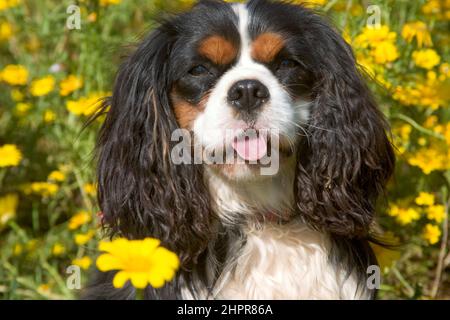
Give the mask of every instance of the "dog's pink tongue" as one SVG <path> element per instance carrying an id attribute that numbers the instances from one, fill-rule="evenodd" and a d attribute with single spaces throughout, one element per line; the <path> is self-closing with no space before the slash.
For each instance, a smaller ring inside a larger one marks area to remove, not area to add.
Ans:
<path id="1" fill-rule="evenodd" d="M 262 159 L 266 155 L 267 151 L 267 142 L 264 136 L 260 135 L 259 137 L 248 137 L 233 142 L 232 146 L 239 156 L 245 160 L 250 161 L 256 161 Z"/>

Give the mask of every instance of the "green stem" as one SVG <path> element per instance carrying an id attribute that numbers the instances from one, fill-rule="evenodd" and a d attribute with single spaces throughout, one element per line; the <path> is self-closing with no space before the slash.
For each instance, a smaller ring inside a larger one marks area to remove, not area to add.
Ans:
<path id="1" fill-rule="evenodd" d="M 6 169 L 0 169 L 0 189 L 2 189 L 4 177 L 6 176 Z"/>
<path id="2" fill-rule="evenodd" d="M 445 137 L 440 134 L 430 130 L 423 127 L 411 118 L 403 114 L 394 114 L 390 117 L 392 118 L 396 118 L 402 120 L 406 122 L 412 126 L 417 130 L 421 132 L 430 136 L 432 136 L 441 140 L 445 140 Z"/>
<path id="3" fill-rule="evenodd" d="M 59 274 L 46 260 L 43 256 L 40 256 L 40 259 L 41 265 L 53 278 L 56 282 L 59 288 L 64 294 L 64 296 L 70 297 L 68 298 L 70 299 L 74 298 L 72 292 L 68 289 L 64 280 Z"/>
<path id="4" fill-rule="evenodd" d="M 135 297 L 136 295 L 136 300 L 145 300 L 144 295 L 144 290 L 140 289 L 135 289 L 136 294 Z"/>
<path id="5" fill-rule="evenodd" d="M 94 206 L 92 202 L 88 196 L 86 194 L 84 190 L 84 185 L 85 183 L 82 178 L 81 174 L 78 169 L 74 169 L 74 172 L 77 183 L 82 196 L 83 201 L 85 205 L 90 212 L 93 212 L 94 210 Z"/>
<path id="6" fill-rule="evenodd" d="M 324 12 L 328 12 L 338 1 L 339 0 L 333 0 L 329 2 L 328 2 L 326 6 L 325 6 L 323 10 Z"/>
<path id="7" fill-rule="evenodd" d="M 395 266 L 393 266 L 391 270 L 392 270 L 394 274 L 400 282 L 407 290 L 410 298 L 414 296 L 414 292 L 415 292 L 414 288 L 410 285 Z"/>
<path id="8" fill-rule="evenodd" d="M 349 12 L 351 9 L 353 4 L 353 0 L 348 0 L 347 2 L 346 9 L 344 17 L 344 22 L 341 28 L 343 29 L 341 30 L 345 30 L 346 27 L 348 22 Z"/>
<path id="9" fill-rule="evenodd" d="M 439 254 L 438 261 L 435 273 L 435 278 L 432 286 L 431 293 L 432 298 L 436 298 L 438 294 L 442 278 L 442 273 L 444 269 L 444 262 L 447 252 L 447 244 L 449 233 L 448 235 L 449 221 L 449 215 L 450 199 L 448 195 L 448 191 L 446 187 L 443 187 L 442 190 L 443 197 L 443 201 L 445 204 L 445 218 L 442 226 L 443 232 Z"/>

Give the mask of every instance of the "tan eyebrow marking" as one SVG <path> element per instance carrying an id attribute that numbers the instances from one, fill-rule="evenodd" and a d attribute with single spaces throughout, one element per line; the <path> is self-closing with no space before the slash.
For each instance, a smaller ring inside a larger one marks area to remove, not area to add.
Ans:
<path id="1" fill-rule="evenodd" d="M 205 38 L 200 44 L 198 50 L 199 53 L 210 60 L 214 63 L 220 65 L 225 65 L 230 63 L 236 58 L 238 49 L 229 41 L 221 36 L 215 35 Z"/>
<path id="2" fill-rule="evenodd" d="M 258 36 L 253 42 L 251 51 L 253 59 L 259 62 L 265 63 L 269 63 L 273 61 L 282 49 L 284 48 L 285 42 L 282 36 L 276 33 L 264 33 Z"/>

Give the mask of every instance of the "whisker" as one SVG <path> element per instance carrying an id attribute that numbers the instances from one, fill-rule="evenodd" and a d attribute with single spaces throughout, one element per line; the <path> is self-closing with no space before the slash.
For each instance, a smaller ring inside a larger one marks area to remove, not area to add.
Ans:
<path id="1" fill-rule="evenodd" d="M 305 103 L 295 104 L 296 109 L 297 108 L 307 108 L 311 107 L 312 103 L 313 102 L 303 102 Z M 295 110 L 298 111 L 304 111 L 302 110 Z"/>
<path id="2" fill-rule="evenodd" d="M 301 124 L 310 127 L 314 128 L 318 130 L 321 130 L 329 132 L 336 132 L 336 130 L 324 128 L 319 127 L 303 121 L 299 119 L 297 121 Z M 300 110 L 298 111 L 296 110 L 295 112 L 300 112 Z"/>
<path id="3" fill-rule="evenodd" d="M 310 89 L 310 87 L 304 84 L 289 84 L 287 85 L 283 85 L 284 87 L 289 88 L 301 87 L 303 88 Z"/>
<path id="4" fill-rule="evenodd" d="M 309 144 L 310 142 L 310 135 L 305 128 L 304 128 L 300 125 L 290 120 L 287 120 L 287 122 L 292 124 L 300 129 L 304 134 L 304 135 L 299 134 L 301 133 L 297 133 L 297 135 L 306 137 L 308 141 Z M 288 137 L 287 137 L 288 139 L 290 138 Z"/>

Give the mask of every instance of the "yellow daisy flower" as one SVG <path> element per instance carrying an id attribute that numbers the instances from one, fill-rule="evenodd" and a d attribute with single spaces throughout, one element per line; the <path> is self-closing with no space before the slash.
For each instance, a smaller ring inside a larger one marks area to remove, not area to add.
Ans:
<path id="1" fill-rule="evenodd" d="M 110 242 L 101 242 L 98 250 L 106 252 L 99 257 L 97 261 L 97 266 L 101 272 L 116 270 L 120 271 L 115 276 L 113 280 L 113 284 L 115 288 L 122 288 L 130 279 L 133 286 L 139 289 L 143 289 L 150 285 L 155 288 L 159 288 L 163 287 L 166 281 L 170 281 L 175 275 L 180 263 L 176 254 L 160 246 L 160 240 L 149 238 L 142 240 L 129 240 L 121 238 Z"/>
<path id="2" fill-rule="evenodd" d="M 418 197 L 416 197 L 415 201 L 417 205 L 424 206 L 430 206 L 434 205 L 435 199 L 434 195 L 430 193 L 424 192 L 420 192 Z"/>
<path id="3" fill-rule="evenodd" d="M 66 79 L 62 80 L 60 84 L 60 95 L 63 96 L 67 96 L 73 92 L 83 87 L 83 82 L 82 78 L 73 75 L 69 75 Z"/>
<path id="4" fill-rule="evenodd" d="M 88 21 L 92 23 L 97 21 L 98 15 L 96 12 L 93 12 L 89 14 L 87 18 Z"/>
<path id="5" fill-rule="evenodd" d="M 16 102 L 20 102 L 24 100 L 24 95 L 21 91 L 17 89 L 13 89 L 12 91 L 11 89 L 11 98 Z"/>
<path id="6" fill-rule="evenodd" d="M 88 183 L 84 185 L 83 189 L 86 194 L 91 196 L 95 196 L 97 192 L 96 184 Z"/>
<path id="7" fill-rule="evenodd" d="M 109 94 L 102 93 L 94 93 L 86 97 L 83 97 L 77 100 L 73 100 L 67 101 L 66 107 L 68 111 L 76 115 L 81 115 L 88 116 L 92 115 L 100 108 L 103 98 Z"/>
<path id="8" fill-rule="evenodd" d="M 444 219 L 446 214 L 445 209 L 446 208 L 442 205 L 431 205 L 427 210 L 427 218 L 430 220 L 435 220 L 437 223 L 441 223 Z"/>
<path id="9" fill-rule="evenodd" d="M 33 81 L 31 85 L 30 91 L 33 96 L 39 97 L 44 96 L 48 94 L 52 91 L 53 91 L 55 84 L 55 80 L 53 76 L 46 76 L 44 77 Z"/>
<path id="10" fill-rule="evenodd" d="M 8 65 L 1 71 L 0 72 L 0 80 L 1 80 L 11 85 L 25 85 L 28 81 L 28 75 L 29 77 L 28 71 L 24 66 L 18 65 Z"/>
<path id="11" fill-rule="evenodd" d="M 430 0 L 426 1 L 422 8 L 422 12 L 427 15 L 432 16 L 434 20 L 435 19 L 442 20 L 440 19 L 450 20 L 450 1 L 448 0 Z"/>
<path id="12" fill-rule="evenodd" d="M 20 162 L 22 159 L 22 154 L 16 145 L 7 144 L 0 147 L 0 168 L 4 167 L 17 166 Z"/>
<path id="13" fill-rule="evenodd" d="M 371 53 L 374 58 L 376 63 L 383 64 L 397 60 L 399 57 L 399 53 L 397 48 L 395 44 L 388 41 L 385 41 L 380 43 L 375 47 L 374 48 Z"/>
<path id="14" fill-rule="evenodd" d="M 0 22 L 0 41 L 9 40 L 13 33 L 12 27 L 10 23 L 6 22 Z"/>
<path id="15" fill-rule="evenodd" d="M 355 38 L 354 45 L 357 47 L 365 48 L 370 47 L 376 48 L 380 44 L 385 42 L 394 43 L 398 35 L 394 32 L 391 32 L 388 26 L 384 25 L 379 28 L 375 28 L 366 26 L 363 30 L 361 34 L 360 34 Z"/>
<path id="16" fill-rule="evenodd" d="M 11 220 L 16 216 L 16 212 L 18 205 L 18 198 L 17 194 L 9 194 L 5 196 L 0 198 L 0 229 L 1 229 Z"/>
<path id="17" fill-rule="evenodd" d="M 92 259 L 89 257 L 88 256 L 84 256 L 84 257 L 72 260 L 72 264 L 80 267 L 81 268 L 85 270 L 88 270 L 90 267 L 92 263 Z"/>
<path id="18" fill-rule="evenodd" d="M 81 246 L 86 244 L 95 236 L 95 232 L 94 230 L 90 230 L 90 231 L 84 234 L 76 234 L 74 237 L 75 242 L 76 244 Z"/>
<path id="19" fill-rule="evenodd" d="M 23 247 L 22 244 L 18 243 L 16 243 L 13 248 L 13 255 L 15 256 L 19 256 L 21 255 L 23 251 Z"/>
<path id="20" fill-rule="evenodd" d="M 0 0 L 0 11 L 1 11 L 15 7 L 19 5 L 21 1 L 22 0 Z"/>
<path id="21" fill-rule="evenodd" d="M 25 116 L 31 108 L 31 104 L 27 103 L 25 103 L 21 102 L 17 104 L 15 110 L 16 108 L 16 114 L 19 116 Z"/>
<path id="22" fill-rule="evenodd" d="M 418 211 L 412 208 L 402 208 L 396 205 L 391 205 L 388 211 L 389 215 L 396 218 L 397 222 L 402 225 L 406 225 L 412 223 L 412 222 L 420 219 L 420 215 Z"/>
<path id="23" fill-rule="evenodd" d="M 424 174 L 428 175 L 432 172 L 438 170 L 442 170 L 447 168 L 449 164 L 446 153 L 445 155 L 439 150 L 435 148 L 422 148 L 414 154 L 409 157 L 408 162 L 410 165 L 415 166 L 420 168 Z"/>
<path id="24" fill-rule="evenodd" d="M 402 30 L 402 36 L 408 43 L 412 42 L 416 37 L 418 47 L 421 48 L 424 46 L 430 47 L 433 43 L 432 42 L 431 36 L 425 23 L 420 21 L 405 24 Z"/>
<path id="25" fill-rule="evenodd" d="M 64 245 L 63 245 L 59 243 L 55 243 L 53 247 L 52 248 L 52 255 L 57 256 L 59 256 L 65 253 L 66 249 L 65 249 Z"/>
<path id="26" fill-rule="evenodd" d="M 52 171 L 49 175 L 48 178 L 49 181 L 62 182 L 66 179 L 66 177 L 64 173 L 58 170 L 54 170 L 56 171 Z"/>
<path id="27" fill-rule="evenodd" d="M 400 137 L 404 140 L 409 140 L 412 130 L 412 126 L 408 124 L 403 124 L 400 128 L 399 133 L 400 131 Z"/>
<path id="28" fill-rule="evenodd" d="M 438 243 L 440 239 L 441 235 L 441 231 L 438 226 L 430 224 L 427 224 L 424 229 L 423 232 L 422 236 L 424 240 L 425 240 L 430 244 L 432 245 Z"/>
<path id="29" fill-rule="evenodd" d="M 56 114 L 52 111 L 50 110 L 46 110 L 44 113 L 44 117 L 43 115 L 44 121 L 45 123 L 49 123 L 53 122 L 56 118 Z"/>
<path id="30" fill-rule="evenodd" d="M 69 221 L 69 223 L 68 227 L 70 230 L 74 230 L 86 224 L 92 220 L 92 218 L 89 212 L 85 211 L 80 211 L 74 215 Z"/>
<path id="31" fill-rule="evenodd" d="M 23 190 L 27 194 L 38 194 L 42 196 L 47 197 L 54 195 L 58 192 L 59 188 L 56 184 L 48 182 L 36 182 L 32 183 Z"/>
<path id="32" fill-rule="evenodd" d="M 412 55 L 413 59 L 413 60 L 417 66 L 428 70 L 432 69 L 440 63 L 441 59 L 440 57 L 435 50 L 431 49 L 422 49 L 424 50 L 414 51 Z"/>
<path id="33" fill-rule="evenodd" d="M 50 291 L 51 289 L 49 284 L 42 284 L 38 286 L 37 290 L 40 294 L 45 295 L 46 295 L 51 292 Z"/>

